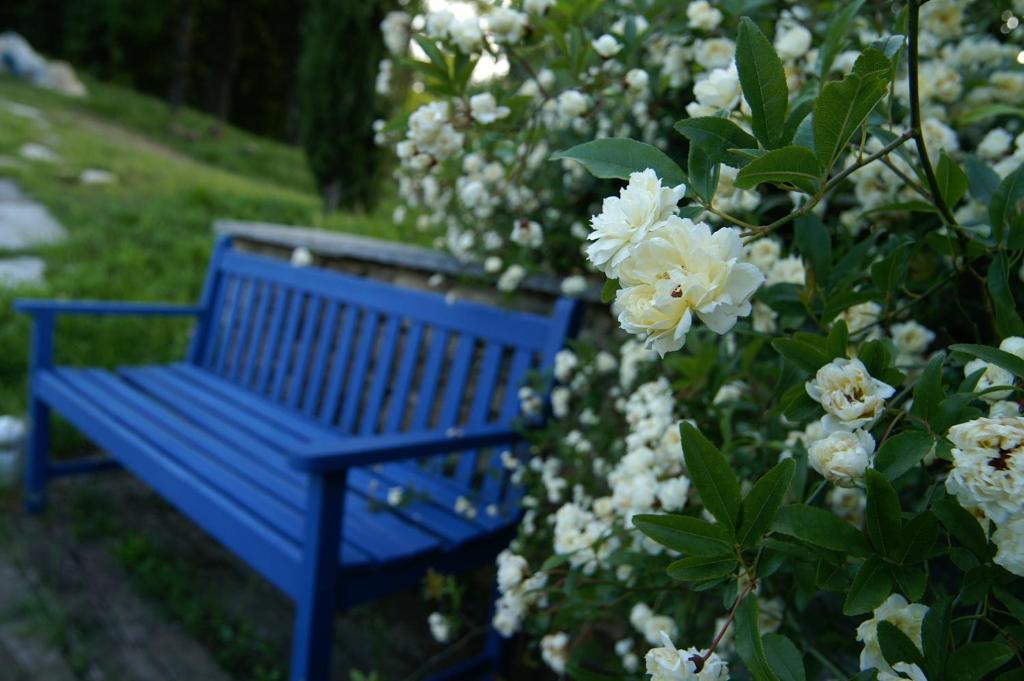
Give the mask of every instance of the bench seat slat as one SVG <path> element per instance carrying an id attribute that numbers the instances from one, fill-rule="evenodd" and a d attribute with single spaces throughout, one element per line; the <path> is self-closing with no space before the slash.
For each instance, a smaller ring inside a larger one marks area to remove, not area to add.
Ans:
<path id="1" fill-rule="evenodd" d="M 221 458 L 230 462 L 238 475 L 252 475 L 263 487 L 278 488 L 273 492 L 294 513 L 301 515 L 305 503 L 306 483 L 305 478 L 286 475 L 284 457 L 269 444 L 255 439 L 231 422 L 230 418 L 213 410 L 201 394 L 171 380 L 163 381 L 152 372 L 127 370 L 122 373 L 133 380 L 133 386 L 146 393 L 138 393 L 139 401 L 151 400 L 157 403 L 176 430 L 186 430 L 194 439 L 194 444 L 213 459 Z M 438 547 L 440 539 L 432 532 L 425 532 L 386 512 L 369 512 L 366 499 L 357 494 L 349 494 L 346 501 L 351 507 L 344 520 L 344 536 L 364 552 L 383 562 L 432 550 Z M 200 429 L 212 430 L 219 429 L 217 436 L 205 436 Z M 273 509 L 271 520 L 277 521 L 281 509 Z M 300 526 L 290 525 L 285 528 L 297 533 Z"/>
<path id="2" fill-rule="evenodd" d="M 233 503 L 221 493 L 169 458 L 114 419 L 113 415 L 82 395 L 50 371 L 40 371 L 34 376 L 39 397 L 58 410 L 84 434 L 101 446 L 186 515 L 284 591 L 294 596 L 300 557 L 299 548 L 254 519 L 245 508 Z"/>
<path id="3" fill-rule="evenodd" d="M 273 425 L 274 419 L 288 413 L 276 404 L 260 400 L 265 405 L 240 406 L 235 403 L 235 387 L 227 381 L 187 365 L 169 367 L 157 366 L 121 369 L 121 373 L 132 380 L 149 380 L 166 387 L 169 394 L 179 390 L 204 406 L 203 411 L 212 410 L 211 417 L 226 425 L 252 427 L 259 421 L 260 442 L 250 442 L 244 439 L 246 435 L 232 428 L 231 439 L 253 449 L 267 445 L 284 448 L 297 442 L 307 442 L 311 437 L 300 438 Z M 488 528 L 462 519 L 455 514 L 451 505 L 429 499 L 412 502 L 392 511 L 416 524 L 419 529 L 434 534 L 440 534 L 445 541 L 452 544 L 464 542 Z M 379 502 L 386 502 L 387 491 L 392 485 L 388 479 L 370 474 L 358 475 L 352 470 L 349 479 L 350 487 Z M 321 427 L 319 423 L 307 419 L 300 426 L 311 436 L 315 434 L 330 435 L 331 431 Z M 377 490 L 370 490 L 370 479 L 377 479 L 379 483 Z M 285 468 L 290 475 L 299 475 L 292 468 Z M 283 466 L 283 458 L 272 452 L 279 460 L 279 464 Z M 250 397 L 243 390 L 241 396 Z"/>

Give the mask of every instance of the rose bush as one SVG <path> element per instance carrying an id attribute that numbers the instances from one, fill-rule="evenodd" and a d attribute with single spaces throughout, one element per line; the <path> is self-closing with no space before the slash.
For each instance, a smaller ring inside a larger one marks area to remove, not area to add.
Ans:
<path id="1" fill-rule="evenodd" d="M 604 281 L 604 296 L 629 339 L 618 348 L 580 342 L 559 354 L 552 377 L 538 377 L 520 393 L 524 413 L 552 412 L 544 428 L 531 432 L 532 456 L 503 455 L 514 480 L 527 489 L 518 539 L 498 559 L 498 598 L 492 624 L 506 637 L 523 632 L 537 663 L 575 679 L 914 679 L 1021 679 L 1024 646 L 1024 324 L 1019 303 L 1024 255 L 1024 78 L 1020 2 L 832 2 L 527 0 L 485 7 L 483 18 L 456 19 L 443 12 L 386 21 L 394 58 L 418 73 L 430 98 L 407 117 L 379 125 L 380 142 L 396 147 L 402 219 L 413 220 L 459 257 L 480 262 L 504 290 L 513 290 L 531 269 L 562 274 L 566 292 L 579 293 L 582 276 Z M 509 62 L 509 75 L 479 83 L 470 74 L 484 53 Z M 430 624 L 448 639 L 462 618 L 451 606 Z M 408 58 L 409 30 L 424 59 Z"/>

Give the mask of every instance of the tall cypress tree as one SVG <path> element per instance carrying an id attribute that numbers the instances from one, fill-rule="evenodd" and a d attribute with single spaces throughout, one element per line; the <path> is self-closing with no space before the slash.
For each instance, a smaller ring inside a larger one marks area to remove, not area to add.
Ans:
<path id="1" fill-rule="evenodd" d="M 304 28 L 304 39 L 299 78 L 301 117 L 301 138 L 309 163 L 324 197 L 325 210 L 341 207 L 367 207 L 373 204 L 379 179 L 378 152 L 373 140 L 372 124 L 377 115 L 375 85 L 376 72 L 384 51 L 379 25 L 387 11 L 396 3 L 392 0 L 311 0 Z"/>

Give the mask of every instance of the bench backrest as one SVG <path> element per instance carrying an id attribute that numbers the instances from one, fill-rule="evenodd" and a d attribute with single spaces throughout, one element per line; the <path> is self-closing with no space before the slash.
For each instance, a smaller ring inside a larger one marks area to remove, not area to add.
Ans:
<path id="1" fill-rule="evenodd" d="M 295 267 L 283 261 L 233 250 L 228 239 L 221 239 L 214 253 L 202 301 L 208 312 L 200 319 L 190 350 L 189 361 L 343 434 L 364 435 L 475 425 L 511 423 L 518 414 L 518 390 L 530 370 L 546 370 L 575 328 L 580 308 L 575 300 L 558 299 L 550 318 L 467 301 L 448 301 L 444 296 L 316 268 Z M 428 473 L 473 490 L 475 498 L 487 503 L 500 501 L 505 479 L 498 456 L 472 453 L 451 461 L 436 459 L 425 464 Z"/>

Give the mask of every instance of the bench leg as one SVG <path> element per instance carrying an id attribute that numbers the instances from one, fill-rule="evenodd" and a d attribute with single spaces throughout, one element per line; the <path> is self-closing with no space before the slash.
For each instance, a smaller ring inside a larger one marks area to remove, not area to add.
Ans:
<path id="1" fill-rule="evenodd" d="M 339 566 L 339 556 L 345 487 L 345 473 L 312 475 L 307 503 L 304 554 L 300 590 L 297 600 L 292 644 L 291 681 L 328 681 L 330 673 L 330 658 Z"/>
<path id="2" fill-rule="evenodd" d="M 34 397 L 30 395 L 29 414 L 29 430 L 26 445 L 25 484 L 25 506 L 27 511 L 35 514 L 43 511 L 46 504 L 46 494 L 49 440 L 50 407 Z"/>

